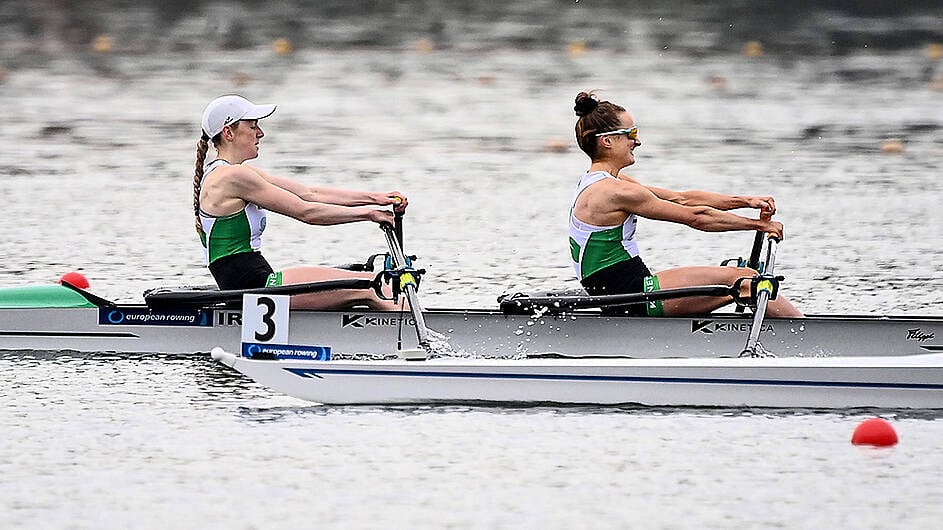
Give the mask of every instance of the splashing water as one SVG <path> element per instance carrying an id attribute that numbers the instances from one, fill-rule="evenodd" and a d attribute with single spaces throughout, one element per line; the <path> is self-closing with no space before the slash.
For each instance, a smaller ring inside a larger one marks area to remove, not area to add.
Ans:
<path id="1" fill-rule="evenodd" d="M 456 349 L 449 341 L 447 336 L 430 328 L 427 328 L 427 336 L 429 340 L 428 353 L 428 358 L 445 357 L 480 358 L 480 355 L 471 354 L 459 348 Z"/>

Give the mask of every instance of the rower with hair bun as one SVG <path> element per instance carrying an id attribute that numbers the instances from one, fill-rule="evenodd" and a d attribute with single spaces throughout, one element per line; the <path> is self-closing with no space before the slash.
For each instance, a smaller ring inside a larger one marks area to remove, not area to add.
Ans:
<path id="1" fill-rule="evenodd" d="M 291 179 L 273 175 L 246 162 L 259 156 L 259 141 L 265 136 L 258 122 L 275 112 L 275 105 L 256 105 L 241 96 L 227 95 L 213 100 L 205 108 L 202 119 L 202 136 L 198 143 L 193 181 L 193 208 L 196 219 L 196 228 L 203 246 L 208 267 L 221 290 L 247 289 L 349 278 L 372 278 L 371 274 L 329 267 L 307 266 L 291 268 L 275 272 L 260 252 L 261 236 L 266 224 L 266 209 L 313 225 L 331 225 L 363 221 L 393 224 L 394 216 L 391 211 L 370 206 L 393 206 L 397 212 L 406 212 L 407 198 L 400 191 L 368 192 L 307 185 Z M 337 308 L 365 305 L 374 309 L 397 310 L 393 302 L 381 299 L 371 290 L 332 290 L 293 296 L 292 307 L 315 309 Z M 216 158 L 206 162 L 209 141 L 216 147 Z"/>
<path id="2" fill-rule="evenodd" d="M 573 196 L 569 219 L 569 239 L 572 261 L 580 282 L 591 296 L 636 293 L 715 284 L 732 285 L 742 278 L 752 278 L 757 272 L 747 267 L 692 266 L 669 269 L 652 274 L 640 257 L 636 236 L 637 217 L 680 223 L 702 231 L 714 232 L 744 230 L 762 231 L 783 239 L 783 224 L 771 219 L 777 209 L 772 196 L 735 196 L 696 190 L 679 192 L 642 184 L 622 171 L 636 162 L 634 150 L 642 144 L 632 115 L 623 107 L 608 101 L 600 101 L 593 92 L 581 92 L 576 96 L 574 109 L 578 118 L 575 128 L 577 143 L 592 161 L 589 170 L 580 178 Z M 733 297 L 702 297 L 672 299 L 604 309 L 605 313 L 657 316 L 695 315 L 708 313 L 732 302 Z M 802 313 L 782 295 L 768 303 L 768 314 L 778 317 L 801 317 Z M 729 211 L 738 208 L 752 208 L 760 210 L 759 218 L 753 219 L 734 214 Z M 742 296 L 749 297 L 750 282 L 742 281 Z"/>

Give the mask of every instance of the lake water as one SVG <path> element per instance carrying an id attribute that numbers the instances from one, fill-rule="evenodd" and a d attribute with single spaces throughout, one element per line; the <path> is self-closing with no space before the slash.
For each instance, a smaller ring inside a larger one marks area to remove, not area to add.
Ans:
<path id="1" fill-rule="evenodd" d="M 420 297 L 426 306 L 491 307 L 504 289 L 576 287 L 566 248 L 566 215 L 573 184 L 589 164 L 572 139 L 575 93 L 591 88 L 632 110 L 641 130 L 634 177 L 661 187 L 775 195 L 786 234 L 776 262 L 786 293 L 806 313 L 943 314 L 943 169 L 943 65 L 928 45 L 940 27 L 918 11 L 891 17 L 854 17 L 839 10 L 810 14 L 782 32 L 755 33 L 768 52 L 756 58 L 739 52 L 764 17 L 670 1 L 661 11 L 621 11 L 617 2 L 546 2 L 508 4 L 507 11 L 405 3 L 398 9 L 374 6 L 361 21 L 343 10 L 295 32 L 296 53 L 277 56 L 269 45 L 279 21 L 305 7 L 278 4 L 235 48 L 217 40 L 188 48 L 218 13 L 242 4 L 204 3 L 193 14 L 149 18 L 145 9 L 107 10 L 98 23 L 114 24 L 112 53 L 96 53 L 62 39 L 16 38 L 12 2 L 0 3 L 0 99 L 7 110 L 1 124 L 0 186 L 7 223 L 0 286 L 54 281 L 68 270 L 81 270 L 102 297 L 132 302 L 151 286 L 210 283 L 192 227 L 191 180 L 201 109 L 212 97 L 233 91 L 280 107 L 263 125 L 261 167 L 308 182 L 373 190 L 400 189 L 410 197 L 405 244 L 427 270 Z M 569 528 L 798 527 L 935 528 L 942 518 L 943 423 L 934 415 L 876 412 L 632 409 L 614 408 L 320 407 L 278 395 L 205 358 L 18 352 L 0 354 L 0 527 Z M 265 252 L 274 265 L 347 263 L 384 249 L 381 233 L 372 226 L 311 227 L 272 215 Z M 748 254 L 752 233 L 709 234 L 643 219 L 639 228 L 643 256 L 654 270 Z M 892 421 L 902 441 L 893 449 L 860 449 L 849 444 L 855 426 L 877 413 Z M 165 35 L 151 29 L 162 20 L 171 28 Z"/>

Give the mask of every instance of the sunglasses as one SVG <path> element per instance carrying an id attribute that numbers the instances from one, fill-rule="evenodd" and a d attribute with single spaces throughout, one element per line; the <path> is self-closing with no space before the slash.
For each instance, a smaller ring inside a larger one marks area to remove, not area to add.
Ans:
<path id="1" fill-rule="evenodd" d="M 619 129 L 602 133 L 598 133 L 594 136 L 599 137 L 613 135 L 618 135 L 625 134 L 629 138 L 633 140 L 637 140 L 638 127 L 634 127 Z"/>

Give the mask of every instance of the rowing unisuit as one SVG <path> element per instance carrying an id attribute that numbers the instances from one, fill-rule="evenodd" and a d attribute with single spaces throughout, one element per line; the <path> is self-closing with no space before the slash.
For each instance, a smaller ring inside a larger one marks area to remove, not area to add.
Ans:
<path id="1" fill-rule="evenodd" d="M 607 178 L 616 178 L 606 172 L 598 171 L 585 174 L 580 180 L 572 199 L 569 221 L 569 237 L 571 253 L 575 270 L 581 280 L 604 268 L 639 255 L 638 246 L 634 239 L 638 217 L 631 213 L 621 225 L 601 227 L 589 224 L 577 219 L 574 213 L 577 200 L 581 193 L 590 186 Z"/>
<path id="2" fill-rule="evenodd" d="M 223 216 L 214 216 L 207 213 L 200 207 L 198 213 L 203 230 L 201 237 L 206 262 L 220 289 L 238 289 L 280 285 L 280 274 L 275 272 L 259 251 L 261 247 L 261 237 L 266 225 L 266 211 L 253 203 L 246 202 L 244 208 L 238 212 Z M 215 159 L 204 166 L 203 180 L 213 171 L 221 167 L 231 165 L 227 160 Z"/>
<path id="3" fill-rule="evenodd" d="M 629 214 L 622 224 L 611 226 L 598 226 L 583 222 L 575 216 L 576 199 L 589 187 L 608 178 L 617 178 L 605 171 L 597 171 L 583 174 L 573 195 L 569 219 L 569 240 L 571 256 L 576 274 L 584 288 L 592 295 L 621 294 L 640 292 L 651 292 L 659 290 L 658 279 L 650 271 L 639 256 L 639 249 L 635 237 L 637 218 L 636 214 Z M 658 316 L 663 314 L 662 302 L 651 302 L 643 306 L 635 306 L 612 308 L 614 312 Z"/>
<path id="4" fill-rule="evenodd" d="M 241 211 L 225 216 L 214 216 L 205 212 L 201 206 L 199 210 L 199 217 L 205 234 L 201 238 L 207 265 L 222 257 L 243 252 L 248 252 L 261 249 L 261 235 L 266 225 L 266 214 L 265 210 L 252 203 L 247 202 Z M 213 171 L 221 167 L 231 165 L 227 160 L 217 159 L 205 164 L 203 180 Z"/>

